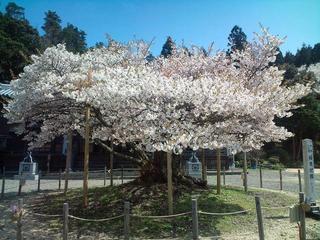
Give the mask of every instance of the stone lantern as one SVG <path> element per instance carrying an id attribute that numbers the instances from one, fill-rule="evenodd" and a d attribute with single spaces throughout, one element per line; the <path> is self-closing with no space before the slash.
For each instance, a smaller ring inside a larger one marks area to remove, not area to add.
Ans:
<path id="1" fill-rule="evenodd" d="M 187 175 L 188 175 L 194 178 L 198 179 L 202 179 L 202 165 L 198 158 L 197 158 L 195 150 L 194 152 L 193 150 L 192 155 L 189 159 L 189 161 L 187 161 L 186 170 Z"/>
<path id="2" fill-rule="evenodd" d="M 28 152 L 27 155 L 19 165 L 19 175 L 15 175 L 14 177 L 15 179 L 26 180 L 38 180 L 39 175 L 35 173 L 37 173 L 37 163 L 32 161 L 34 160 L 32 158 L 31 152 Z"/>

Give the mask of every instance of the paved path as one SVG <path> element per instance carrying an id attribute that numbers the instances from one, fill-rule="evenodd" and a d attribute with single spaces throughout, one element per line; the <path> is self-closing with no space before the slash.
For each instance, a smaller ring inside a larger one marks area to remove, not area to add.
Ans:
<path id="1" fill-rule="evenodd" d="M 296 193 L 298 194 L 299 190 L 298 177 L 298 173 L 297 169 L 290 169 L 286 170 L 282 171 L 283 186 L 283 190 L 286 191 Z M 280 176 L 278 170 L 267 170 L 263 169 L 263 187 L 266 188 L 276 190 L 280 190 Z M 253 187 L 260 188 L 260 183 L 259 170 L 248 169 L 248 186 Z M 241 175 L 226 175 L 226 185 L 237 186 L 242 186 L 242 180 Z M 318 168 L 315 174 L 315 181 L 316 197 L 320 202 L 320 172 Z M 208 176 L 209 184 L 212 185 L 216 185 L 216 176 Z M 303 188 L 303 179 L 304 175 L 301 172 L 302 184 L 302 190 Z"/>

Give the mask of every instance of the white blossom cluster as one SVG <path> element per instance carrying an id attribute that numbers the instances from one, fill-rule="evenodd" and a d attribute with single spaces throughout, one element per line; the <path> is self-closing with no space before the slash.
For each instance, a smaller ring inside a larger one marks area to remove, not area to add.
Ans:
<path id="1" fill-rule="evenodd" d="M 316 93 L 320 94 L 320 63 L 316 63 L 308 66 L 304 65 L 302 66 L 297 70 L 302 71 L 312 72 L 314 74 L 315 78 L 315 83 L 313 85 L 313 89 Z"/>
<path id="2" fill-rule="evenodd" d="M 310 92 L 310 86 L 299 84 L 289 87 L 282 84 L 283 72 L 273 65 L 281 40 L 262 29 L 262 33 L 246 46 L 243 51 L 235 51 L 229 55 L 224 52 L 206 53 L 195 47 L 187 52 L 182 48 L 177 50 L 168 58 L 159 57 L 151 62 L 146 61 L 149 46 L 141 41 L 135 41 L 124 45 L 111 40 L 109 46 L 91 50 L 81 55 L 74 54 L 67 51 L 64 45 L 48 48 L 42 55 L 33 57 L 33 63 L 25 68 L 18 80 L 11 82 L 15 93 L 14 99 L 8 106 L 9 112 L 6 116 L 12 121 L 26 121 L 26 139 L 31 142 L 30 147 L 40 146 L 71 129 L 83 135 L 85 106 L 90 106 L 92 112 L 90 123 L 92 134 L 92 140 L 111 140 L 115 143 L 134 143 L 147 151 L 161 150 L 179 152 L 186 147 L 210 149 L 228 147 L 236 151 L 248 151 L 252 149 L 258 149 L 266 142 L 284 140 L 292 135 L 286 129 L 275 125 L 274 118 L 291 116 L 290 110 L 296 108 L 296 101 Z M 92 78 L 88 78 L 88 72 L 92 72 Z"/>

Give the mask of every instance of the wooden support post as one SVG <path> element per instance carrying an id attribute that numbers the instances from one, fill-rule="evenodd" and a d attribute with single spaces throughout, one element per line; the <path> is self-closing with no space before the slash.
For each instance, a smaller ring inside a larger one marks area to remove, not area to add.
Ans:
<path id="1" fill-rule="evenodd" d="M 5 167 L 3 167 L 2 176 L 2 182 L 1 195 L 1 199 L 4 199 L 5 187 Z"/>
<path id="2" fill-rule="evenodd" d="M 121 166 L 121 181 L 122 185 L 124 181 L 124 169 L 122 164 Z"/>
<path id="3" fill-rule="evenodd" d="M 260 198 L 259 196 L 255 196 L 256 211 L 257 215 L 258 226 L 259 234 L 259 240 L 264 240 L 264 231 L 263 222 L 262 213 L 261 209 Z"/>
<path id="4" fill-rule="evenodd" d="M 88 106 L 86 106 L 85 121 L 85 138 L 84 157 L 84 163 L 83 182 L 83 206 L 86 208 L 88 205 L 88 187 L 89 169 L 89 154 L 90 134 L 90 128 L 89 124 L 90 112 L 90 107 Z"/>
<path id="5" fill-rule="evenodd" d="M 244 188 L 245 192 L 248 192 L 248 188 L 247 173 L 247 161 L 246 152 L 244 152 L 244 162 L 243 166 L 244 182 Z"/>
<path id="6" fill-rule="evenodd" d="M 263 183 L 262 172 L 262 168 L 260 165 L 259 169 L 260 175 L 260 188 L 263 188 Z"/>
<path id="7" fill-rule="evenodd" d="M 68 219 L 69 211 L 69 207 L 68 203 L 64 203 L 63 206 L 63 240 L 67 240 L 68 238 Z"/>
<path id="8" fill-rule="evenodd" d="M 302 188 L 301 177 L 301 172 L 299 168 L 298 170 L 298 174 L 299 188 L 299 192 L 302 192 Z"/>
<path id="9" fill-rule="evenodd" d="M 127 240 L 129 239 L 130 233 L 130 203 L 126 201 L 125 203 L 124 201 L 124 239 Z"/>
<path id="10" fill-rule="evenodd" d="M 111 152 L 110 153 L 110 186 L 113 186 L 113 168 L 114 156 L 113 152 Z M 111 140 L 110 147 L 112 150 L 113 151 L 113 143 Z"/>
<path id="11" fill-rule="evenodd" d="M 172 154 L 171 152 L 167 152 L 167 178 L 168 196 L 168 211 L 169 215 L 173 214 L 173 193 L 172 176 Z"/>
<path id="12" fill-rule="evenodd" d="M 108 167 L 104 166 L 104 186 L 106 186 L 106 180 L 107 172 L 107 168 Z"/>
<path id="13" fill-rule="evenodd" d="M 18 211 L 17 227 L 17 232 L 16 239 L 19 240 L 23 240 L 22 229 L 22 221 L 23 205 L 23 199 L 19 199 L 18 202 L 18 209 L 19 213 Z"/>
<path id="14" fill-rule="evenodd" d="M 38 174 L 38 184 L 37 191 L 40 192 L 40 188 L 41 178 L 41 171 L 39 171 Z"/>
<path id="15" fill-rule="evenodd" d="M 217 180 L 217 194 L 221 194 L 221 152 L 219 147 L 216 151 L 217 151 L 217 160 L 216 164 L 217 172 L 216 170 Z"/>
<path id="16" fill-rule="evenodd" d="M 223 167 L 223 184 L 225 187 L 226 183 L 226 178 L 225 167 Z"/>
<path id="17" fill-rule="evenodd" d="M 304 207 L 305 201 L 305 197 L 303 192 L 300 192 L 299 195 L 299 205 L 300 203 L 299 210 L 300 227 L 299 230 L 300 240 L 306 240 L 306 230 L 305 213 Z"/>
<path id="18" fill-rule="evenodd" d="M 64 196 L 65 195 L 66 195 L 68 190 L 69 172 L 71 168 L 72 153 L 73 143 L 73 134 L 72 130 L 69 130 L 67 138 L 68 139 L 67 152 L 66 162 L 65 175 Z"/>
<path id="19" fill-rule="evenodd" d="M 197 203 L 197 199 L 192 199 L 192 238 L 193 240 L 197 240 L 199 239 L 199 235 L 198 220 L 198 216 Z"/>
<path id="20" fill-rule="evenodd" d="M 61 183 L 62 177 L 61 168 L 59 171 L 59 176 L 58 189 L 61 190 Z"/>
<path id="21" fill-rule="evenodd" d="M 22 180 L 23 182 L 22 178 L 22 174 L 19 174 L 19 183 L 18 192 L 18 196 L 20 196 L 22 191 Z"/>
<path id="22" fill-rule="evenodd" d="M 201 155 L 202 171 L 202 179 L 203 181 L 207 181 L 207 164 L 205 156 L 205 149 L 202 149 L 201 151 Z"/>
<path id="23" fill-rule="evenodd" d="M 283 170 L 279 169 L 280 183 L 280 190 L 283 190 L 282 177 L 282 171 Z"/>

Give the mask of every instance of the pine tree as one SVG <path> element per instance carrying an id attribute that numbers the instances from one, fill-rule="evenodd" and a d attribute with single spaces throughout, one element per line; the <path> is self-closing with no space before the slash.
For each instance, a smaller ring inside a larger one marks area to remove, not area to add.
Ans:
<path id="1" fill-rule="evenodd" d="M 86 37 L 85 39 L 86 34 L 84 31 L 80 30 L 76 27 L 73 25 L 68 23 L 67 26 L 68 27 L 63 28 L 61 35 L 63 41 L 66 45 L 67 50 L 76 53 L 83 53 L 86 49 Z"/>
<path id="2" fill-rule="evenodd" d="M 176 47 L 175 43 L 174 42 L 170 36 L 168 36 L 166 41 L 162 48 L 161 55 L 165 57 L 166 58 L 170 56 L 175 51 Z"/>
<path id="3" fill-rule="evenodd" d="M 242 28 L 236 25 L 232 28 L 231 32 L 228 37 L 228 42 L 229 40 L 228 46 L 230 47 L 228 51 L 229 55 L 232 51 L 237 50 L 243 50 L 247 42 L 247 38 L 246 34 L 242 31 Z"/>
<path id="4" fill-rule="evenodd" d="M 52 11 L 49 10 L 49 11 L 45 13 L 44 24 L 42 27 L 45 33 L 43 37 L 43 41 L 46 48 L 47 47 L 61 43 L 62 38 L 61 37 L 61 31 L 62 33 L 61 26 L 61 20 L 59 16 L 58 16 L 56 12 Z"/>
<path id="5" fill-rule="evenodd" d="M 5 10 L 5 15 L 8 17 L 18 20 L 23 20 L 25 19 L 25 15 L 24 11 L 25 9 L 23 7 L 19 6 L 13 2 L 9 2 L 6 7 Z"/>

